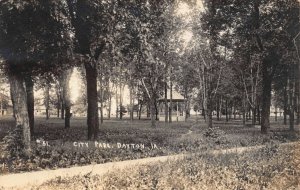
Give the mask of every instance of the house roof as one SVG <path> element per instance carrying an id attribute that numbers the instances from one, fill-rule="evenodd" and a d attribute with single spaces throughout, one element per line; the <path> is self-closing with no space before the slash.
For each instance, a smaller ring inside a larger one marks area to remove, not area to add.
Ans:
<path id="1" fill-rule="evenodd" d="M 175 90 L 173 90 L 172 93 L 172 100 L 184 100 L 184 98 L 180 93 Z M 170 100 L 170 90 L 168 90 L 167 93 L 167 100 Z M 164 100 L 164 94 L 159 100 L 161 101 Z"/>

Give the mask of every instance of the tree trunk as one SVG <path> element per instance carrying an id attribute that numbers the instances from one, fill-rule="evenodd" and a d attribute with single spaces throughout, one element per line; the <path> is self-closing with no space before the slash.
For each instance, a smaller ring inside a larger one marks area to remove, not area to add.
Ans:
<path id="1" fill-rule="evenodd" d="M 233 107 L 233 111 L 234 121 L 236 118 L 236 110 L 235 103 Z"/>
<path id="2" fill-rule="evenodd" d="M 141 101 L 139 109 L 139 117 L 138 115 L 140 121 L 141 119 L 142 107 L 143 105 Z"/>
<path id="3" fill-rule="evenodd" d="M 110 121 L 111 109 L 111 105 L 112 101 L 111 103 L 112 97 L 110 90 L 109 91 L 109 98 L 108 102 L 109 100 L 108 105 L 108 118 Z"/>
<path id="4" fill-rule="evenodd" d="M 152 96 L 150 100 L 150 107 L 151 121 L 151 127 L 156 128 L 156 109 L 155 100 L 153 96 Z"/>
<path id="5" fill-rule="evenodd" d="M 45 89 L 45 102 L 46 116 L 46 120 L 50 119 L 49 118 L 49 108 L 50 94 L 49 95 L 50 88 L 50 84 L 47 82 Z"/>
<path id="6" fill-rule="evenodd" d="M 0 115 L 3 116 L 4 115 L 3 112 L 3 98 L 5 97 L 0 97 L 1 98 L 0 107 Z"/>
<path id="7" fill-rule="evenodd" d="M 288 86 L 288 82 L 287 82 L 288 80 L 286 79 L 284 90 L 284 109 L 283 107 L 284 111 L 283 113 L 284 125 L 288 124 L 287 123 L 287 119 L 288 107 L 287 103 L 288 105 L 288 96 L 287 92 Z"/>
<path id="8" fill-rule="evenodd" d="M 295 91 L 294 87 L 295 89 L 294 81 L 291 80 L 293 79 L 289 80 L 289 99 L 288 103 L 289 107 L 289 127 L 291 131 L 294 131 L 294 116 L 295 108 L 294 110 L 295 106 L 294 107 L 295 99 Z M 291 78 L 293 77 L 292 75 Z"/>
<path id="9" fill-rule="evenodd" d="M 60 118 L 60 111 L 62 108 L 62 91 L 61 86 L 61 82 L 60 80 L 56 86 L 56 90 L 57 102 L 56 109 L 57 107 L 57 118 Z"/>
<path id="10" fill-rule="evenodd" d="M 61 119 L 64 119 L 65 117 L 65 104 L 62 100 L 61 105 Z"/>
<path id="11" fill-rule="evenodd" d="M 117 89 L 115 89 L 116 103 L 116 119 L 120 118 L 119 117 L 119 104 L 118 100 L 119 102 L 118 95 L 118 86 L 117 83 L 115 88 Z"/>
<path id="12" fill-rule="evenodd" d="M 261 116 L 260 107 L 261 106 L 257 105 L 257 116 L 258 124 L 261 124 Z"/>
<path id="13" fill-rule="evenodd" d="M 98 105 L 97 86 L 97 67 L 94 65 L 90 63 L 85 63 L 86 76 L 87 88 L 87 101 L 88 105 L 87 114 L 88 136 L 88 140 L 92 140 L 92 138 L 97 139 L 99 122 L 98 117 Z"/>
<path id="14" fill-rule="evenodd" d="M 226 122 L 230 121 L 229 120 L 228 115 L 228 102 L 226 98 L 225 103 L 225 110 L 226 118 Z"/>
<path id="15" fill-rule="evenodd" d="M 146 116 L 148 118 L 149 118 L 151 114 L 150 111 L 151 107 L 150 109 L 151 105 L 147 104 L 147 108 L 146 113 L 147 111 Z M 150 99 L 150 101 L 151 101 L 151 100 Z"/>
<path id="16" fill-rule="evenodd" d="M 256 106 L 252 106 L 254 107 L 251 107 L 252 115 L 252 125 L 255 125 L 256 121 Z"/>
<path id="17" fill-rule="evenodd" d="M 219 122 L 220 118 L 220 98 L 217 98 L 217 109 L 216 107 L 217 115 L 217 119 Z"/>
<path id="18" fill-rule="evenodd" d="M 119 88 L 120 92 L 120 112 L 119 110 L 120 115 L 120 119 L 124 118 L 123 117 L 123 108 L 122 110 L 123 106 L 123 96 L 122 85 L 120 82 L 120 90 Z"/>
<path id="19" fill-rule="evenodd" d="M 208 122 L 208 124 L 207 122 L 208 128 L 212 128 L 213 124 L 212 126 L 212 103 L 209 97 L 207 100 L 207 105 L 206 114 Z"/>
<path id="20" fill-rule="evenodd" d="M 167 82 L 165 82 L 164 89 L 165 87 L 164 92 L 164 101 L 165 111 L 164 109 L 165 113 L 165 123 L 169 122 L 168 121 L 168 116 L 169 118 L 168 113 L 168 108 L 167 93 L 167 89 L 168 91 L 167 86 Z"/>
<path id="21" fill-rule="evenodd" d="M 297 71 L 297 75 L 298 77 L 296 78 L 295 91 L 295 97 L 296 115 L 297 119 L 296 120 L 296 124 L 299 125 L 300 123 L 300 80 L 299 82 L 300 78 L 300 76 L 299 67 Z M 300 64 L 299 65 L 300 67 Z"/>
<path id="22" fill-rule="evenodd" d="M 295 93 L 297 94 L 295 95 L 296 101 L 295 99 L 296 103 L 295 104 L 297 112 L 296 110 L 296 112 L 297 116 L 296 114 L 297 119 L 296 120 L 296 124 L 299 125 L 300 123 L 300 98 L 299 87 L 300 89 L 299 85 L 300 85 L 299 79 L 297 79 Z M 300 78 L 299 76 L 300 74 L 299 71 L 297 76 Z"/>
<path id="23" fill-rule="evenodd" d="M 101 67 L 100 70 L 99 82 L 100 84 L 100 123 L 103 124 L 103 105 L 104 97 L 103 97 L 104 95 L 103 90 L 104 92 L 103 87 L 103 73 L 102 75 L 103 71 L 102 68 L 104 67 Z"/>
<path id="24" fill-rule="evenodd" d="M 71 77 L 72 71 L 72 69 L 70 69 L 65 71 L 64 70 L 63 77 L 63 99 L 65 111 L 65 118 L 64 116 L 65 122 L 65 128 L 70 128 L 71 109 L 71 104 L 70 93 L 69 82 Z"/>
<path id="25" fill-rule="evenodd" d="M 173 105 L 172 101 L 173 95 L 173 90 L 172 92 L 173 86 L 173 84 L 171 80 L 170 83 L 170 98 L 169 102 L 170 100 L 169 114 L 169 123 L 173 122 L 172 121 L 172 117 Z"/>
<path id="26" fill-rule="evenodd" d="M 130 121 L 132 122 L 134 118 L 132 117 L 134 117 L 133 104 L 133 86 L 130 86 L 130 90 L 129 88 L 130 92 Z"/>
<path id="27" fill-rule="evenodd" d="M 277 106 L 275 106 L 275 120 L 277 123 Z"/>
<path id="28" fill-rule="evenodd" d="M 10 89 L 12 98 L 14 114 L 17 128 L 21 128 L 23 136 L 22 136 L 24 144 L 25 152 L 25 153 L 29 154 L 30 152 L 30 146 L 31 138 L 28 113 L 27 99 L 26 94 L 27 94 L 25 88 L 26 90 L 24 79 L 20 74 L 9 74 Z"/>
<path id="29" fill-rule="evenodd" d="M 245 127 L 246 121 L 246 94 L 245 93 L 247 92 L 244 92 L 243 101 L 243 108 L 242 112 L 243 118 L 243 124 Z"/>
<path id="30" fill-rule="evenodd" d="M 33 91 L 34 84 L 32 78 L 32 76 L 29 76 L 25 77 L 26 92 L 27 98 L 27 105 L 28 111 L 29 123 L 31 135 L 34 135 L 34 89 Z"/>
<path id="31" fill-rule="evenodd" d="M 300 125 L 300 97 L 298 92 L 297 101 L 297 105 L 296 103 L 297 107 L 297 111 L 296 114 L 297 112 L 297 117 L 296 124 L 299 125 Z M 297 92 L 299 91 L 298 89 Z"/>
<path id="32" fill-rule="evenodd" d="M 271 89 L 272 80 L 270 75 L 268 72 L 268 65 L 269 65 L 268 61 L 264 61 L 262 68 L 262 103 L 261 122 L 261 133 L 265 134 L 269 132 L 268 131 L 270 127 L 270 115 L 271 97 L 271 93 L 272 87 Z"/>
<path id="33" fill-rule="evenodd" d="M 185 117 L 185 121 L 187 121 L 188 115 L 188 99 L 187 101 L 188 97 L 188 91 L 187 87 L 185 87 L 184 94 L 184 105 Z"/>
<path id="34" fill-rule="evenodd" d="M 155 110 L 156 120 L 159 120 L 158 116 L 159 112 L 156 100 L 155 98 L 155 105 L 154 103 L 155 107 Z"/>
<path id="35" fill-rule="evenodd" d="M 219 112 L 220 116 L 219 114 L 220 120 L 222 119 L 222 113 L 223 103 L 222 105 L 223 99 L 221 95 L 219 105 Z"/>

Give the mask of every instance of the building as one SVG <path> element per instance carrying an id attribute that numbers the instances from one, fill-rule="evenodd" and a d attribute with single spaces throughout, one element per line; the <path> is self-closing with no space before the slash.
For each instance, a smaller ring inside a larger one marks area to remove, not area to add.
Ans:
<path id="1" fill-rule="evenodd" d="M 185 121 L 186 116 L 185 107 L 185 100 L 183 96 L 177 92 L 178 91 L 173 90 L 172 95 L 172 121 Z M 163 97 L 159 99 L 159 121 L 165 121 L 165 101 L 164 97 Z M 168 108 L 170 109 L 170 94 L 168 90 L 167 95 Z"/>

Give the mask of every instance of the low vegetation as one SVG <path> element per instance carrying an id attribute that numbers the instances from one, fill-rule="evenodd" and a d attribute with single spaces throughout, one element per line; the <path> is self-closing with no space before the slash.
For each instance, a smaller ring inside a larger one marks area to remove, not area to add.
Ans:
<path id="1" fill-rule="evenodd" d="M 84 176 L 77 176 L 69 178 L 57 178 L 47 182 L 39 186 L 31 187 L 33 189 L 104 189 L 129 189 L 133 190 L 138 189 L 220 189 L 245 189 L 249 190 L 264 189 L 300 189 L 300 143 L 295 143 L 289 146 L 281 146 L 275 143 L 268 143 L 267 147 L 243 153 L 218 154 L 214 155 L 210 154 L 194 154 L 183 159 L 149 165 L 142 165 L 138 167 L 114 171 L 102 176 L 88 174 Z"/>
<path id="2" fill-rule="evenodd" d="M 97 142 L 99 147 L 95 147 L 95 141 L 87 141 L 82 134 L 88 132 L 83 126 L 82 120 L 75 120 L 73 128 L 67 129 L 63 129 L 63 123 L 59 120 L 53 119 L 46 123 L 43 121 L 38 121 L 38 126 L 36 132 L 36 139 L 32 143 L 32 151 L 30 156 L 24 154 L 22 144 L 19 137 L 22 134 L 20 130 L 11 131 L 2 139 L 1 146 L 1 174 L 13 173 L 36 170 L 64 168 L 67 167 L 118 161 L 182 153 L 198 153 L 206 150 L 221 149 L 236 147 L 262 145 L 270 143 L 277 143 L 293 141 L 299 139 L 296 132 L 292 137 L 287 131 L 282 131 L 274 132 L 269 135 L 261 135 L 257 129 L 253 128 L 239 126 L 219 124 L 219 127 L 208 129 L 202 126 L 200 122 L 196 122 L 192 119 L 186 123 L 175 123 L 165 126 L 162 122 L 160 127 L 154 129 L 149 126 L 146 121 L 135 121 L 131 123 L 127 121 L 106 121 L 100 129 L 99 136 Z M 74 146 L 74 142 L 79 143 L 85 143 L 80 147 Z M 125 144 L 131 145 L 132 144 L 140 146 L 129 147 Z M 48 142 L 48 146 L 43 142 Z M 84 144 L 88 142 L 88 147 Z M 153 147 L 154 143 L 157 147 Z M 119 147 L 116 146 L 119 142 Z"/>

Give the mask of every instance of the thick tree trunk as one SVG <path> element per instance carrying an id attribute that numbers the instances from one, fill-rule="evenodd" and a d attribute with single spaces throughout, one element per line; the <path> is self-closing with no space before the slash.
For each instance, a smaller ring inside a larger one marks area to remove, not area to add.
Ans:
<path id="1" fill-rule="evenodd" d="M 71 77 L 72 71 L 72 69 L 71 69 L 64 71 L 63 76 L 63 101 L 65 104 L 65 118 L 64 116 L 65 122 L 65 128 L 70 128 L 71 109 L 71 104 L 69 82 Z"/>
<path id="2" fill-rule="evenodd" d="M 34 89 L 33 91 L 34 84 L 31 76 L 27 76 L 28 77 L 25 77 L 26 92 L 27 98 L 27 105 L 28 111 L 29 123 L 31 135 L 34 135 Z"/>
<path id="3" fill-rule="evenodd" d="M 262 68 L 262 102 L 261 121 L 261 132 L 265 134 L 269 132 L 268 131 L 270 127 L 270 115 L 271 97 L 271 93 L 272 87 L 271 89 L 272 80 L 270 75 L 268 72 L 268 61 L 264 61 Z"/>
<path id="4" fill-rule="evenodd" d="M 97 86 L 97 67 L 94 65 L 90 63 L 85 63 L 86 76 L 87 88 L 87 101 L 88 105 L 87 114 L 88 136 L 88 140 L 92 140 L 92 138 L 97 139 L 99 122 L 98 117 L 98 105 Z"/>
<path id="5" fill-rule="evenodd" d="M 21 128 L 23 136 L 22 136 L 24 144 L 25 152 L 25 153 L 29 154 L 30 152 L 30 146 L 31 138 L 29 122 L 28 111 L 26 91 L 25 83 L 23 77 L 19 74 L 11 74 L 9 75 L 10 89 L 12 98 L 14 114 L 17 128 Z"/>

